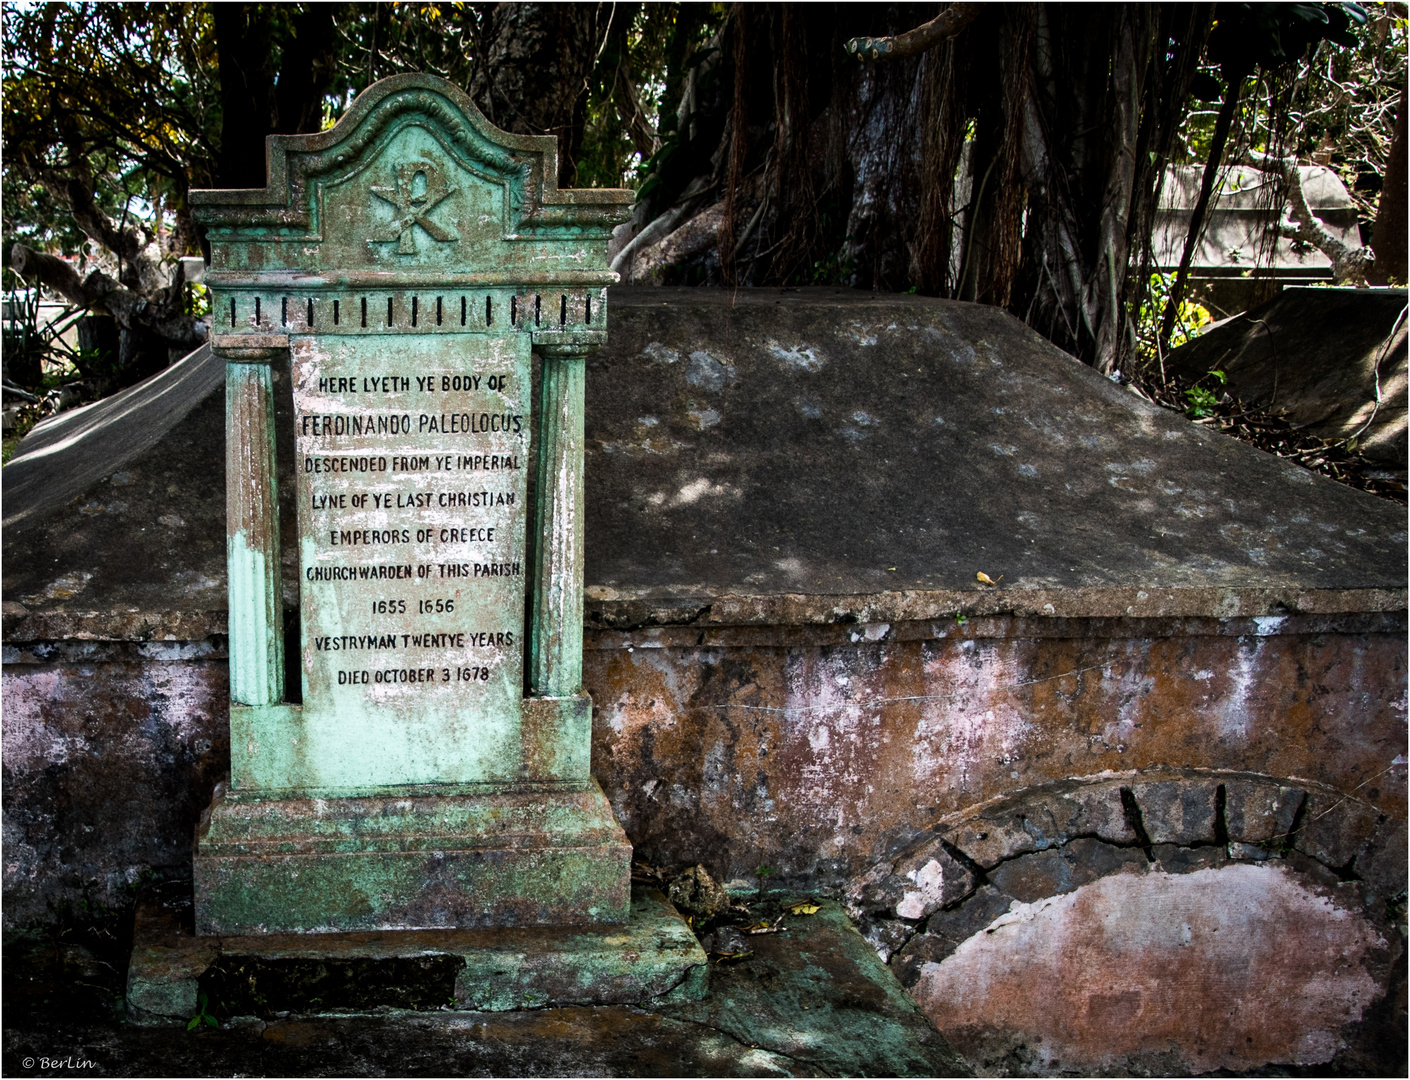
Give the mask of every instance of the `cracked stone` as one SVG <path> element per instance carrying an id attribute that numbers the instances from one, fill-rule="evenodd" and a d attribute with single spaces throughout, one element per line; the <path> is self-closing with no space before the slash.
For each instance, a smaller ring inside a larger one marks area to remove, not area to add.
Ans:
<path id="1" fill-rule="evenodd" d="M 1216 798 L 1217 782 L 1180 779 L 1131 785 L 1131 790 L 1141 811 L 1142 822 L 1152 844 L 1173 844 L 1188 847 L 1215 843 Z"/>
<path id="2" fill-rule="evenodd" d="M 1161 844 L 1153 846 L 1153 852 L 1160 870 L 1173 874 L 1190 873 L 1199 870 L 1222 867 L 1229 861 L 1230 855 L 1222 848 L 1217 846 L 1183 847 L 1171 844 Z M 1252 856 L 1241 856 L 1246 859 Z"/>
<path id="3" fill-rule="evenodd" d="M 683 913 L 703 919 L 713 918 L 729 907 L 729 896 L 725 889 L 714 880 L 703 866 L 694 865 L 670 881 L 668 893 L 671 903 Z"/>
<path id="4" fill-rule="evenodd" d="M 982 818 L 972 819 L 946 832 L 945 838 L 967 856 L 986 870 L 1009 858 L 1039 849 L 1039 840 L 1025 829 L 1023 817 L 1016 815 L 1011 818 Z"/>
<path id="5" fill-rule="evenodd" d="M 1228 846 L 1228 857 L 1233 860 L 1254 861 L 1263 861 L 1273 857 L 1273 853 L 1267 848 L 1259 845 L 1235 841 L 1231 841 Z"/>
<path id="6" fill-rule="evenodd" d="M 1029 903 L 1047 897 L 1070 892 L 1084 884 L 1115 872 L 1145 872 L 1149 865 L 1144 853 L 1136 849 L 1116 847 L 1097 840 L 1087 838 L 1074 841 L 1062 847 L 1024 855 L 1003 863 L 988 875 L 994 886 L 1016 899 Z"/>
<path id="7" fill-rule="evenodd" d="M 1373 893 L 1384 899 L 1405 893 L 1407 888 L 1407 850 L 1410 846 L 1407 840 L 1407 822 L 1403 819 L 1387 819 L 1378 826 L 1371 841 L 1355 860 L 1354 869 Z"/>
<path id="8" fill-rule="evenodd" d="M 924 964 L 942 962 L 964 941 L 982 931 L 1008 910 L 1014 898 L 991 885 L 984 885 L 978 889 L 963 903 L 952 909 L 940 911 L 931 917 L 923 933 L 917 934 L 891 959 L 890 966 L 902 983 L 909 987 L 915 985 Z"/>
<path id="9" fill-rule="evenodd" d="M 1051 792 L 1025 798 L 1020 806 L 997 808 L 953 827 L 945 836 L 947 840 L 986 870 L 1016 856 L 1061 845 L 1076 838 L 1093 836 L 1110 843 L 1136 843 L 1137 837 L 1127 822 L 1121 802 L 1119 783 L 1083 785 L 1067 792 Z"/>
<path id="10" fill-rule="evenodd" d="M 1284 861 L 1291 870 L 1304 875 L 1317 884 L 1334 889 L 1343 883 L 1336 873 L 1318 861 L 1296 850 L 1291 850 L 1284 857 Z"/>
<path id="11" fill-rule="evenodd" d="M 937 838 L 891 864 L 881 864 L 854 879 L 847 888 L 848 905 L 855 915 L 887 913 L 907 920 L 922 920 L 941 908 L 951 905 L 969 893 L 975 884 L 972 873 L 948 853 Z"/>
<path id="12" fill-rule="evenodd" d="M 1372 808 L 1347 798 L 1319 792 L 1311 795 L 1308 800 L 1301 827 L 1294 838 L 1294 847 L 1330 867 L 1345 867 L 1365 847 L 1377 825 L 1379 815 Z"/>
<path id="13" fill-rule="evenodd" d="M 916 929 L 913 924 L 899 920 L 864 917 L 859 923 L 858 928 L 865 940 L 872 946 L 884 964 L 914 935 Z"/>
<path id="14" fill-rule="evenodd" d="M 1281 786 L 1254 781 L 1234 780 L 1226 783 L 1225 819 L 1230 840 L 1256 844 L 1285 837 L 1290 833 L 1296 812 L 1306 793 L 1299 787 Z"/>

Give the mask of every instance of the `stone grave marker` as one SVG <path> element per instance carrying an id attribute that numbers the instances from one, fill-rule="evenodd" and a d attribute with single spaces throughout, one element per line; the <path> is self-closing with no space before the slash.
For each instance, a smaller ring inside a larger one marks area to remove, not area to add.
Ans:
<path id="1" fill-rule="evenodd" d="M 213 350 L 227 362 L 227 482 L 232 773 L 199 827 L 194 863 L 197 932 L 231 934 L 623 923 L 628 918 L 630 846 L 589 770 L 591 701 L 581 691 L 584 358 L 606 339 L 607 239 L 632 198 L 623 190 L 559 191 L 555 139 L 511 135 L 492 127 L 458 88 L 438 78 L 406 74 L 375 83 L 328 132 L 269 138 L 266 189 L 192 192 L 192 204 L 209 237 Z M 287 351 L 292 375 L 299 563 L 301 705 L 286 701 L 271 365 Z M 531 401 L 531 349 L 543 361 L 537 401 Z"/>

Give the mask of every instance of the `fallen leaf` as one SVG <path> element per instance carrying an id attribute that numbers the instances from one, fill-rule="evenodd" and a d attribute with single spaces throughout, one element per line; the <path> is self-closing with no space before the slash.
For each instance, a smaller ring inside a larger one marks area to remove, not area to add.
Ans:
<path id="1" fill-rule="evenodd" d="M 812 915 L 818 912 L 821 908 L 818 904 L 807 901 L 801 901 L 790 906 L 785 909 L 788 914 L 796 916 L 801 916 Z"/>
<path id="2" fill-rule="evenodd" d="M 976 579 L 980 582 L 987 585 L 996 586 L 1002 579 L 1004 575 L 1000 575 L 999 579 L 992 579 L 981 571 L 976 573 Z"/>
<path id="3" fill-rule="evenodd" d="M 726 962 L 742 960 L 754 955 L 752 950 L 745 950 L 740 952 L 728 953 L 721 953 L 713 954 L 717 956 L 716 963 L 718 964 Z"/>
<path id="4" fill-rule="evenodd" d="M 741 932 L 745 934 L 754 935 L 776 933 L 788 929 L 780 925 L 781 916 L 772 923 L 765 921 L 761 921 L 753 925 L 741 928 Z"/>

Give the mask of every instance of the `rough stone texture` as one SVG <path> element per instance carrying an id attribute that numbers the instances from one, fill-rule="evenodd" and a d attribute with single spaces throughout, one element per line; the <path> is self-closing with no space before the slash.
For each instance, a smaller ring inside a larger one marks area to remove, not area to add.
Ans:
<path id="1" fill-rule="evenodd" d="M 121 1022 L 122 958 L 117 948 L 55 947 L 35 938 L 7 941 L 3 1067 L 6 1075 L 71 1075 L 79 1069 L 101 1075 L 692 1076 L 964 1076 L 970 1072 L 858 935 L 835 904 L 824 904 L 816 917 L 793 920 L 787 933 L 752 939 L 757 949 L 753 959 L 714 967 L 706 999 L 682 1004 L 575 1006 L 501 1012 L 433 1011 L 394 1010 L 362 1015 L 302 1013 L 233 1019 L 222 1013 L 219 1027 L 142 1027 Z"/>
<path id="2" fill-rule="evenodd" d="M 1244 1070 L 1269 1064 L 1318 1065 L 1330 1062 L 1343 1047 L 1346 1033 L 1383 994 L 1391 952 L 1380 931 L 1331 892 L 1309 885 L 1281 866 L 1237 864 L 1180 875 L 1111 875 L 1063 896 L 1015 906 L 941 961 L 923 963 L 915 993 L 940 1028 L 979 1071 L 1037 1075 L 1059 1072 L 1204 1072 L 1216 1069 Z"/>
<path id="3" fill-rule="evenodd" d="M 222 658 L 211 658 L 212 649 L 146 646 L 152 657 L 113 661 L 7 665 L 3 682 L 5 920 L 9 926 L 51 921 L 66 909 L 82 905 L 121 906 L 130 899 L 128 888 L 152 869 L 189 864 L 194 824 L 229 759 L 226 668 Z"/>
<path id="4" fill-rule="evenodd" d="M 968 1075 L 968 1066 L 924 1021 L 920 1011 L 852 925 L 840 905 L 825 901 L 815 916 L 785 918 L 789 932 L 747 938 L 754 955 L 744 963 L 716 965 L 711 974 L 711 991 L 702 1002 L 670 1007 L 668 1014 L 690 1019 L 829 1074 L 851 1076 L 918 1075 L 931 1068 L 933 1075 Z"/>
<path id="5" fill-rule="evenodd" d="M 680 911 L 705 919 L 710 919 L 720 914 L 729 906 L 730 898 L 725 889 L 711 877 L 704 867 L 697 865 L 689 868 L 670 882 L 668 893 L 671 901 Z"/>
<path id="6" fill-rule="evenodd" d="M 209 935 L 428 929 L 506 926 L 581 926 L 625 923 L 629 917 L 631 850 L 598 784 L 590 780 L 586 791 L 573 786 L 486 792 L 428 791 L 377 796 L 261 798 L 216 789 L 209 812 L 202 815 L 193 862 L 197 933 Z"/>
<path id="7" fill-rule="evenodd" d="M 1004 579 L 997 593 L 1014 603 L 1033 590 L 1132 587 L 1150 593 L 1204 587 L 1402 588 L 1405 517 L 1399 507 L 1333 483 L 1146 403 L 1065 355 L 995 308 L 907 297 L 860 298 L 845 290 L 683 290 L 613 289 L 613 341 L 588 368 L 588 581 L 599 599 L 714 597 L 728 593 L 837 595 L 935 589 L 980 593 L 976 570 Z"/>
<path id="8" fill-rule="evenodd" d="M 948 829 L 947 835 L 955 845 L 982 867 L 991 868 L 1003 860 L 1024 852 L 1041 850 L 1080 836 L 1095 836 L 1112 843 L 1134 844 L 1138 838 L 1126 815 L 1119 784 L 1073 785 L 1034 796 L 1026 793 L 1001 801 L 970 820 Z"/>
<path id="9" fill-rule="evenodd" d="M 1192 847 L 1183 847 L 1172 844 L 1160 844 L 1153 847 L 1152 852 L 1155 858 L 1156 868 L 1170 874 L 1189 873 L 1199 870 L 1222 867 L 1232 858 L 1252 859 L 1257 862 L 1269 858 L 1269 853 L 1252 845 L 1240 844 L 1230 844 L 1227 848 L 1206 846 Z"/>
<path id="10" fill-rule="evenodd" d="M 719 880 L 750 879 L 760 862 L 777 869 L 784 885 L 847 880 L 914 844 L 933 828 L 982 866 L 1083 833 L 1124 845 L 1136 840 L 1117 810 L 1120 784 L 1101 793 L 1083 822 L 1063 799 L 1060 830 L 1046 807 L 965 824 L 971 809 L 1021 789 L 1111 772 L 1150 782 L 1134 773 L 1168 765 L 1303 779 L 1348 792 L 1375 775 L 1373 806 L 1392 817 L 1405 815 L 1403 710 L 1404 639 L 1394 634 L 1146 638 L 977 638 L 952 624 L 931 639 L 826 647 L 780 634 L 753 647 L 655 647 L 650 631 L 615 636 L 615 648 L 588 648 L 585 680 L 595 699 L 593 767 L 640 857 L 660 866 L 703 862 Z M 980 847 L 961 834 L 970 828 L 987 836 Z M 1203 816 L 1198 834 L 1214 841 Z M 965 812 L 952 827 L 941 820 Z"/>
<path id="11" fill-rule="evenodd" d="M 1020 856 L 1004 863 L 988 876 L 992 885 L 1017 900 L 1027 903 L 1070 892 L 1108 874 L 1121 871 L 1140 873 L 1147 869 L 1148 861 L 1142 851 L 1115 847 L 1093 839 L 1078 839 L 1062 847 Z"/>
<path id="12" fill-rule="evenodd" d="M 1296 813 L 1306 797 L 1306 792 L 1297 787 L 1277 787 L 1251 781 L 1231 780 L 1226 782 L 1226 802 L 1225 813 L 1228 835 L 1249 843 L 1278 842 L 1286 844 L 1294 823 Z"/>
<path id="13" fill-rule="evenodd" d="M 1284 413 L 1295 426 L 1332 440 L 1357 434 L 1365 454 L 1404 471 L 1407 451 L 1407 328 L 1402 322 L 1393 341 L 1389 338 L 1407 301 L 1406 289 L 1289 288 L 1261 306 L 1233 318 L 1174 351 L 1166 358 L 1166 372 L 1194 381 L 1213 368 L 1225 371 L 1228 392 L 1248 405 Z M 1381 402 L 1376 405 L 1378 380 Z"/>
<path id="14" fill-rule="evenodd" d="M 587 583 L 589 624 L 780 622 L 928 618 L 955 612 L 1083 616 L 1275 617 L 1293 612 L 1403 610 L 1405 521 L 1399 508 L 1322 478 L 1147 404 L 1064 355 L 997 309 L 924 298 L 859 295 L 846 290 L 612 290 L 613 340 L 588 367 Z M 103 612 L 223 612 L 223 430 L 209 373 L 174 382 L 170 370 L 126 392 L 126 409 L 92 405 L 91 423 L 36 427 L 6 471 L 5 552 L 6 640 L 71 637 Z M 32 517 L 52 544 L 53 563 L 24 557 L 32 537 L 10 528 Z M 113 495 L 113 473 L 128 471 L 143 486 L 132 495 Z M 1004 582 L 990 590 L 975 581 L 979 568 Z M 295 572 L 285 545 L 286 607 Z M 198 425 L 184 419 L 198 404 L 211 415 Z M 156 454 L 156 441 L 182 439 Z"/>
<path id="15" fill-rule="evenodd" d="M 1407 824 L 1404 819 L 1388 818 L 1380 823 L 1371 841 L 1355 859 L 1354 870 L 1376 897 L 1386 901 L 1399 896 L 1403 898 L 1407 890 L 1407 855 L 1410 851 L 1410 843 L 1407 839 Z"/>
<path id="16" fill-rule="evenodd" d="M 1294 836 L 1296 847 L 1325 865 L 1335 868 L 1348 866 L 1370 839 L 1377 825 L 1377 815 L 1374 808 L 1341 795 L 1323 792 L 1310 795 L 1303 810 L 1303 821 Z M 1403 821 L 1403 815 L 1397 815 Z"/>
<path id="17" fill-rule="evenodd" d="M 910 940 L 915 932 L 915 927 L 910 923 L 896 919 L 874 918 L 864 915 L 857 919 L 857 926 L 863 937 L 873 948 L 882 962 L 888 962 L 894 954 Z"/>
<path id="18" fill-rule="evenodd" d="M 891 966 L 905 986 L 915 986 L 924 964 L 937 964 L 954 952 L 962 943 L 983 931 L 1009 909 L 1015 899 L 994 886 L 985 884 L 978 889 L 961 904 L 951 909 L 938 912 L 929 919 L 923 930 L 910 939 L 891 961 Z"/>
<path id="19" fill-rule="evenodd" d="M 858 913 L 889 911 L 903 919 L 920 920 L 966 895 L 973 889 L 974 879 L 969 869 L 954 859 L 938 839 L 922 846 L 896 862 L 879 864 L 849 884 L 846 891 L 849 907 Z"/>
<path id="20" fill-rule="evenodd" d="M 636 889 L 627 925 L 608 929 L 507 929 L 207 938 L 192 934 L 190 905 L 166 906 L 151 900 L 138 906 L 126 992 L 129 1020 L 152 1023 L 186 1022 L 197 1010 L 200 987 L 215 978 L 209 991 L 233 1012 L 266 1000 L 269 1008 L 320 1012 L 332 1009 L 406 1007 L 405 964 L 445 960 L 444 993 L 428 1003 L 433 1009 L 452 1001 L 460 1009 L 496 1011 L 569 1004 L 623 1004 L 703 998 L 708 984 L 707 960 L 691 930 L 655 889 Z"/>
<path id="21" fill-rule="evenodd" d="M 1216 783 L 1192 783 L 1187 780 L 1132 785 L 1130 790 L 1140 808 L 1143 828 L 1152 843 L 1190 846 L 1215 843 Z"/>

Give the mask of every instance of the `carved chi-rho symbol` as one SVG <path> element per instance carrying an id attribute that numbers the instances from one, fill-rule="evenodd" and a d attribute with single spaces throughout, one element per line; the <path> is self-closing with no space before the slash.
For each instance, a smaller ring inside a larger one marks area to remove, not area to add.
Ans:
<path id="1" fill-rule="evenodd" d="M 457 239 L 431 220 L 428 216 L 435 207 L 456 189 L 445 183 L 438 168 L 434 164 L 424 161 L 412 161 L 396 165 L 396 187 L 371 186 L 371 193 L 394 206 L 397 212 L 394 235 L 371 239 L 368 243 L 381 243 L 398 242 L 397 254 L 417 254 L 412 227 L 418 225 L 437 242 L 451 242 Z"/>

